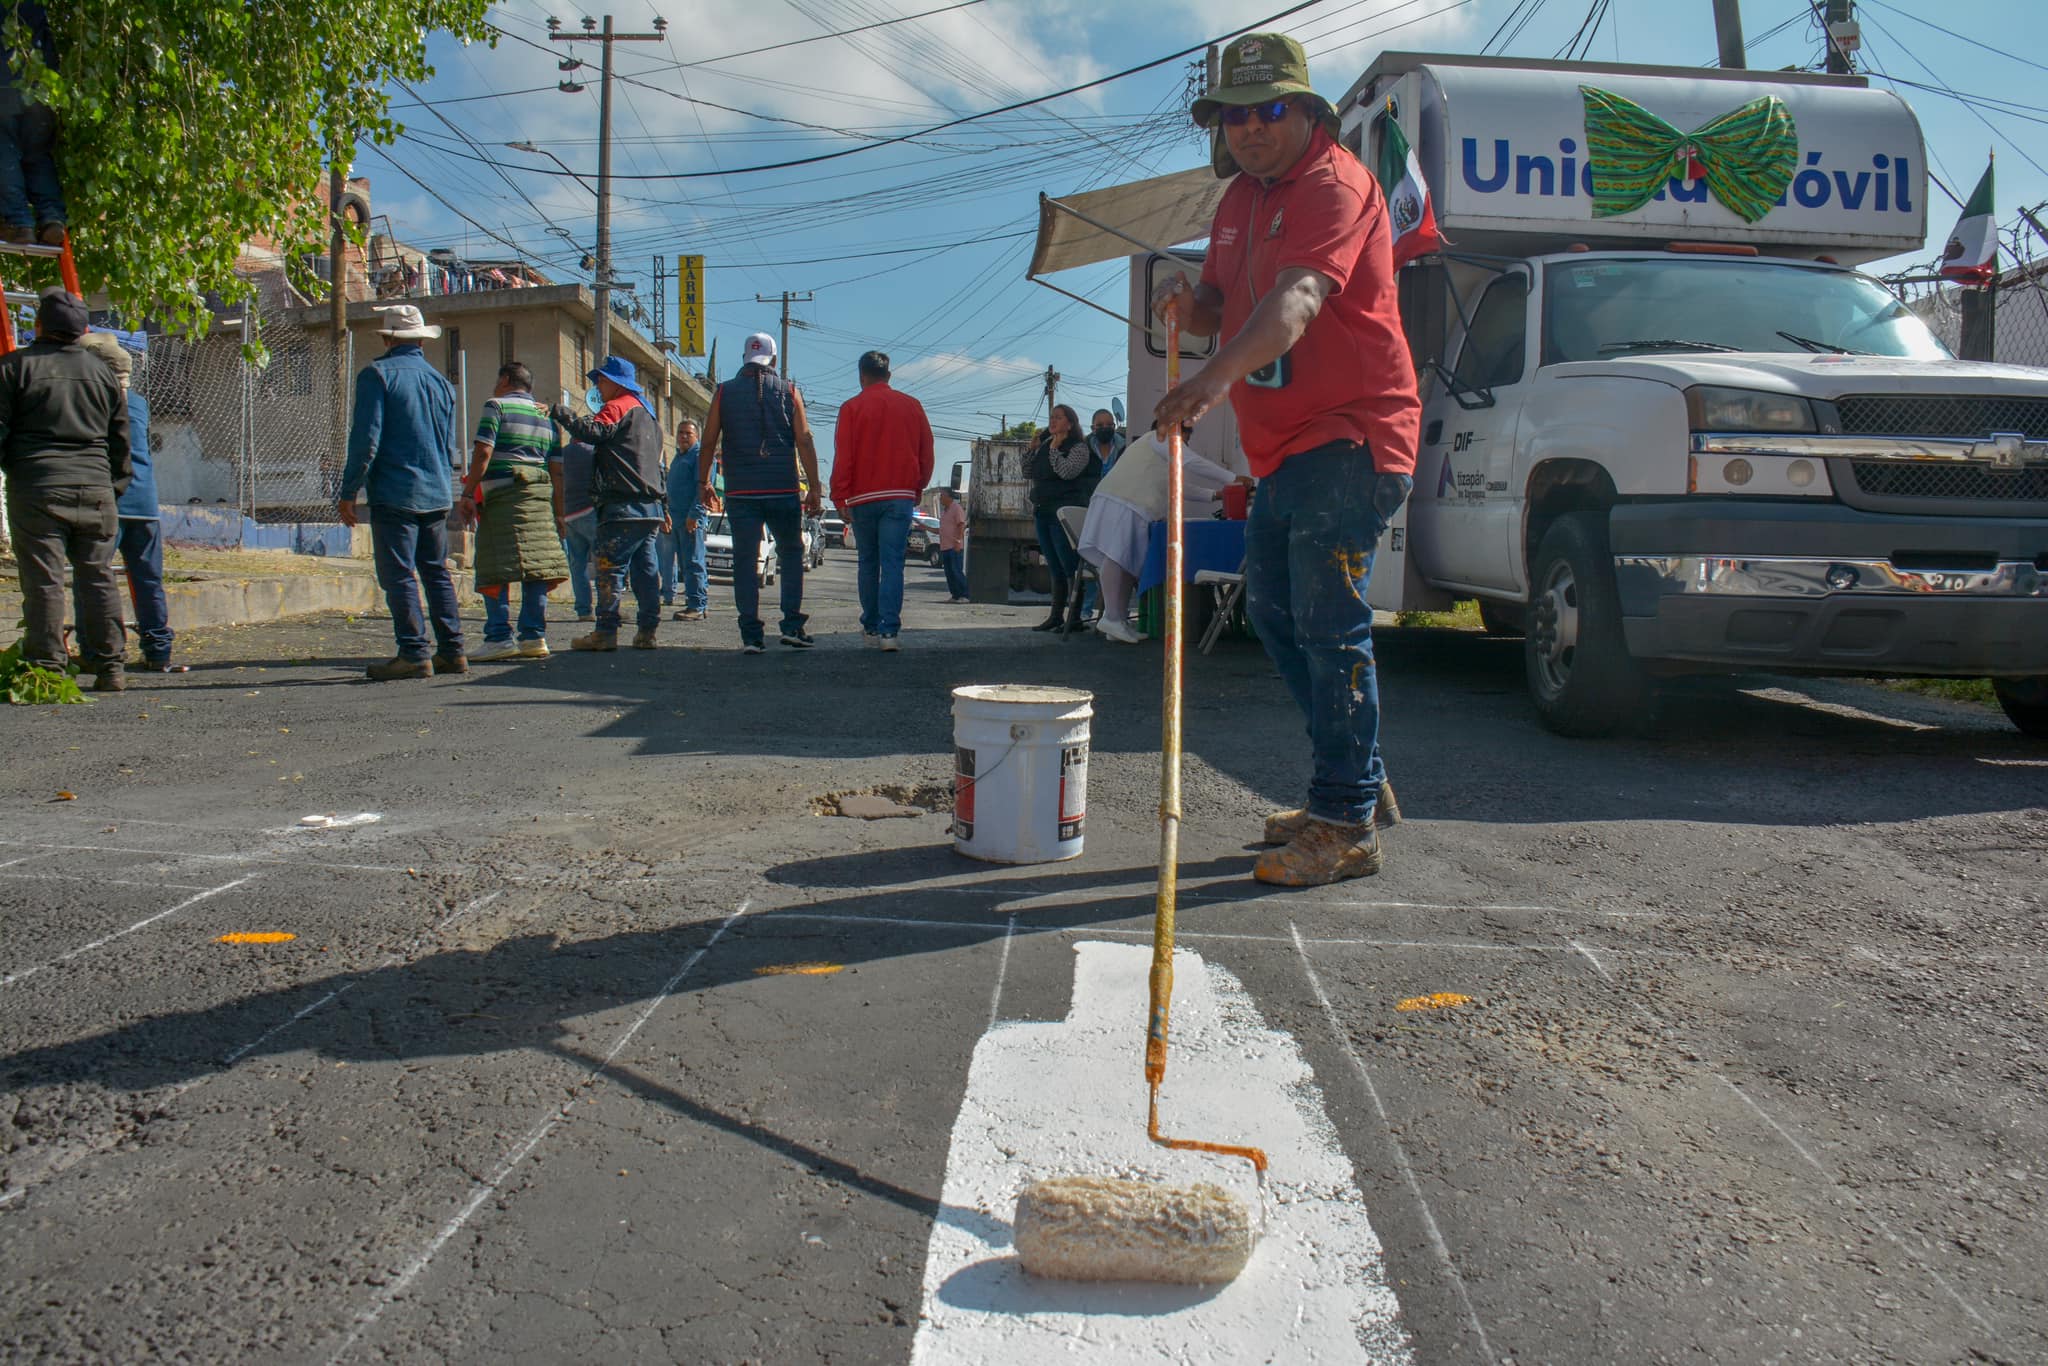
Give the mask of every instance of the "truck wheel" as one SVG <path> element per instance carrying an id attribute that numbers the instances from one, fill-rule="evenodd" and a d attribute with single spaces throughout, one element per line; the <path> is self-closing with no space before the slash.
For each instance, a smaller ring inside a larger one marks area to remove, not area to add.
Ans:
<path id="1" fill-rule="evenodd" d="M 1478 612 L 1485 634 L 1491 637 L 1515 637 L 1525 635 L 1523 609 L 1481 597 L 1478 601 Z"/>
<path id="2" fill-rule="evenodd" d="M 1524 653 L 1527 682 L 1540 717 L 1549 730 L 1572 736 L 1606 735 L 1640 722 L 1649 711 L 1651 693 L 1645 674 L 1626 649 L 1603 514 L 1573 513 L 1558 518 L 1545 535 L 1532 564 L 1532 592 Z"/>
<path id="3" fill-rule="evenodd" d="M 2048 677 L 1994 680 L 1994 689 L 2005 714 L 2020 731 L 2035 738 L 2048 739 Z"/>

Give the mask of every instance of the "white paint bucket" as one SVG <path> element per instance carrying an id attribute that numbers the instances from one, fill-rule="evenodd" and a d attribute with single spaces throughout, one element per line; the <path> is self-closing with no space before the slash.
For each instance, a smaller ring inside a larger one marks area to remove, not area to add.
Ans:
<path id="1" fill-rule="evenodd" d="M 957 852 L 990 863 L 1021 864 L 1071 859 L 1082 853 L 1092 694 L 1083 690 L 1029 685 L 967 685 L 954 690 L 956 764 L 954 834 Z"/>

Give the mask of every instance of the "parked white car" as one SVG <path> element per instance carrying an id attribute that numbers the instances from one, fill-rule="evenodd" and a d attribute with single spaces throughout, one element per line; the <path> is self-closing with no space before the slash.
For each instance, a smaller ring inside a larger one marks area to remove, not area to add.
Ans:
<path id="1" fill-rule="evenodd" d="M 712 516 L 707 524 L 705 537 L 707 574 L 710 579 L 730 582 L 733 575 L 733 554 L 731 530 L 727 515 L 720 513 Z M 776 582 L 778 565 L 777 544 L 772 534 L 764 530 L 757 551 L 758 582 L 769 584 Z M 806 524 L 803 533 L 806 562 L 813 567 L 822 562 L 822 547 L 817 544 L 810 526 Z"/>
<path id="2" fill-rule="evenodd" d="M 728 517 L 721 513 L 712 516 L 706 528 L 705 543 L 708 578 L 729 582 L 733 579 L 733 551 L 731 530 Z M 758 581 L 765 584 L 774 582 L 777 562 L 775 539 L 765 531 L 757 549 Z"/>

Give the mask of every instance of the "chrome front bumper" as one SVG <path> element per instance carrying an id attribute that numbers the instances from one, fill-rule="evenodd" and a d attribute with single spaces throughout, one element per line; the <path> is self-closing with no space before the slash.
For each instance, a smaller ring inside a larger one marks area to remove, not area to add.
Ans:
<path id="1" fill-rule="evenodd" d="M 1657 595 L 1711 595 L 1797 599 L 1842 596 L 1931 595 L 2012 600 L 2048 598 L 2048 575 L 2030 561 L 2003 561 L 1990 568 L 1901 568 L 1887 560 L 1792 557 L 1759 558 L 1751 557 L 1620 555 L 1615 557 L 1616 579 L 1641 584 L 1645 575 L 1657 581 Z"/>

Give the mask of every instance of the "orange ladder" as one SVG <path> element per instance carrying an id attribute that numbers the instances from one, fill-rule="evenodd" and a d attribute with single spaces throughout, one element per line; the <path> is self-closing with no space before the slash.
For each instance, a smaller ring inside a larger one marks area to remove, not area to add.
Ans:
<path id="1" fill-rule="evenodd" d="M 36 243 L 0 241 L 0 252 L 33 257 L 57 258 L 65 288 L 82 301 L 84 297 L 72 253 L 69 232 L 60 246 L 52 246 Z M 0 300 L 0 356 L 14 351 L 17 347 L 10 301 Z M 4 287 L 0 287 L 0 294 L 4 294 Z"/>

